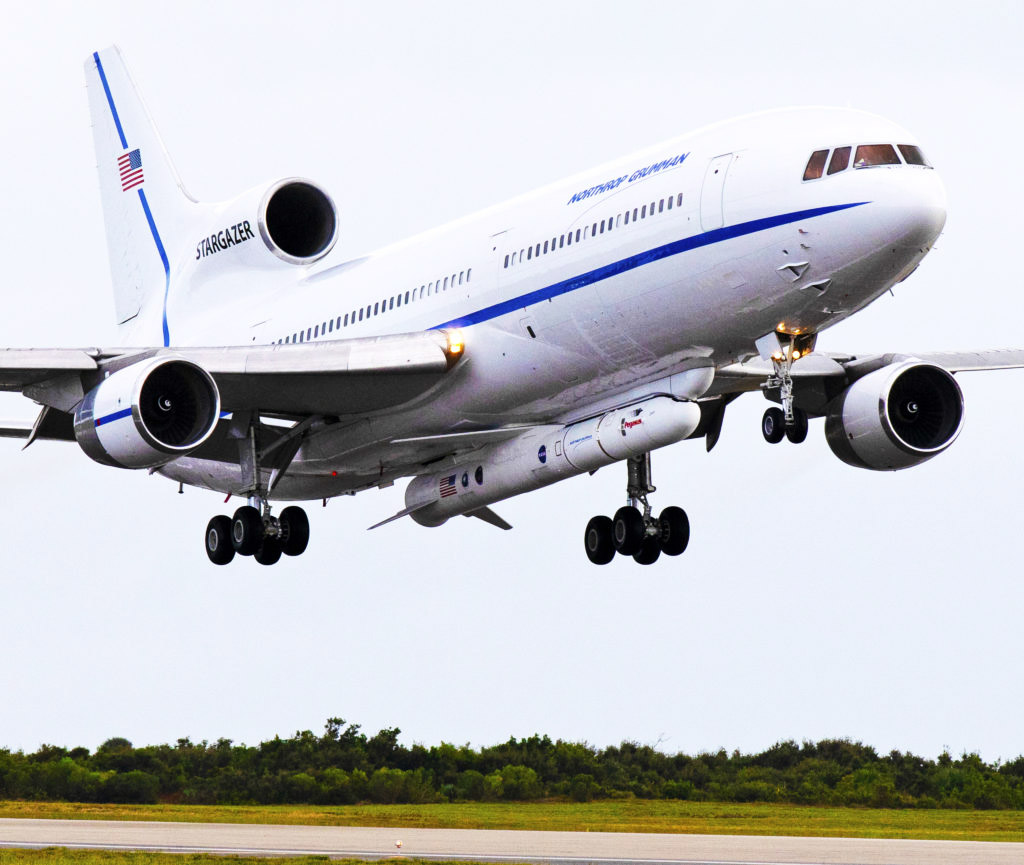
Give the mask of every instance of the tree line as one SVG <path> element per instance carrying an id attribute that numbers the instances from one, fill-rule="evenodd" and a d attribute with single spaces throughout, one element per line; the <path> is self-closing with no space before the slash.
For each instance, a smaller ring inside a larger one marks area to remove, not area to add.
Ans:
<path id="1" fill-rule="evenodd" d="M 615 798 L 668 799 L 729 802 L 764 802 L 882 807 L 1024 809 L 1024 755 L 1010 762 L 985 763 L 976 753 L 954 758 L 946 752 L 933 761 L 896 750 L 882 757 L 871 747 L 842 738 L 808 742 L 781 741 L 759 754 L 726 753 L 672 754 L 630 741 L 602 749 L 537 735 L 475 750 L 467 745 L 403 746 L 398 728 L 385 728 L 370 737 L 341 718 L 330 718 L 321 736 L 305 730 L 250 746 L 226 739 L 136 747 L 125 738 L 110 738 L 96 750 L 43 745 L 34 754 L 0 749 L 0 799 L 122 803 L 299 804 L 411 803 L 556 799 L 582 801 Z"/>

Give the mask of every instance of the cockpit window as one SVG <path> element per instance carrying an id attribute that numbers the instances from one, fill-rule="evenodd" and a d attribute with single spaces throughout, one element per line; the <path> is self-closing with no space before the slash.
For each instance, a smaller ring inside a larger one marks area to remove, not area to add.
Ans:
<path id="1" fill-rule="evenodd" d="M 900 160 L 895 149 L 891 144 L 873 144 L 871 145 L 861 145 L 857 147 L 854 164 L 855 168 L 861 168 L 884 165 L 900 165 Z"/>
<path id="2" fill-rule="evenodd" d="M 846 146 L 837 148 L 833 152 L 827 173 L 830 175 L 846 170 L 849 164 L 852 147 Z"/>
<path id="3" fill-rule="evenodd" d="M 805 170 L 803 177 L 804 181 L 817 179 L 821 178 L 823 173 L 829 151 L 827 149 L 815 151 L 811 156 Z"/>
<path id="4" fill-rule="evenodd" d="M 904 144 L 898 144 L 899 150 L 907 164 L 927 167 L 931 167 L 925 158 L 920 148 L 914 145 Z"/>

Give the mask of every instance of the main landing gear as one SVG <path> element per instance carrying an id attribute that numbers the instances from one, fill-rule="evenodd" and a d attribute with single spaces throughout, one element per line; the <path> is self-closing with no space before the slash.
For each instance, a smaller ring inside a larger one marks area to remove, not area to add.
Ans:
<path id="1" fill-rule="evenodd" d="M 588 522 L 584 537 L 586 553 L 592 563 L 601 565 L 609 563 L 617 553 L 633 557 L 641 565 L 652 565 L 662 553 L 673 556 L 681 554 L 687 547 L 690 532 L 688 517 L 683 509 L 673 506 L 666 507 L 657 518 L 652 516 L 652 510 L 647 497 L 657 489 L 651 484 L 651 458 L 649 451 L 626 460 L 628 473 L 627 492 L 629 504 L 619 509 L 613 519 L 606 516 L 595 516 Z M 642 505 L 643 510 L 638 509 L 637 504 Z"/>
<path id="2" fill-rule="evenodd" d="M 256 499 L 257 507 L 251 504 L 238 508 L 232 517 L 221 515 L 213 517 L 207 525 L 205 539 L 206 552 L 212 563 L 219 565 L 228 564 L 236 555 L 251 556 L 262 565 L 271 565 L 276 563 L 282 555 L 296 556 L 305 551 L 309 540 L 309 522 L 304 510 L 296 505 L 283 508 L 279 517 L 272 517 L 268 503 Z"/>
<path id="3" fill-rule="evenodd" d="M 296 556 L 305 551 L 309 540 L 309 521 L 304 510 L 296 505 L 283 508 L 279 517 L 272 516 L 268 496 L 274 482 L 264 485 L 260 466 L 261 452 L 258 447 L 259 429 L 259 414 L 254 412 L 250 415 L 236 415 L 236 422 L 229 431 L 229 436 L 238 440 L 239 466 L 247 484 L 248 503 L 237 509 L 232 517 L 221 515 L 213 517 L 206 526 L 205 547 L 210 561 L 218 565 L 227 565 L 236 555 L 251 556 L 262 565 L 274 565 L 283 555 Z"/>

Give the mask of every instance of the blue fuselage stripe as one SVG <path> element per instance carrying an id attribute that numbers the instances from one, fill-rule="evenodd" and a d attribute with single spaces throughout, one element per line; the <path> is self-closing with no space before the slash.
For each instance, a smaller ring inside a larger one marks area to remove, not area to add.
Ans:
<path id="1" fill-rule="evenodd" d="M 695 249 L 803 220 L 864 205 L 867 201 L 809 209 L 772 216 L 713 230 L 656 247 L 587 272 L 481 309 L 437 325 L 431 329 L 464 327 L 485 322 L 526 307 L 579 289 L 657 261 Z"/>
<path id="2" fill-rule="evenodd" d="M 98 427 L 126 417 L 130 417 L 132 413 L 132 409 L 129 407 L 104 416 L 95 420 L 95 426 Z"/>
<path id="3" fill-rule="evenodd" d="M 94 52 L 94 58 L 100 78 L 120 139 L 123 149 L 127 149 L 128 145 L 126 139 L 113 99 L 103 67 L 99 57 L 98 52 Z"/>

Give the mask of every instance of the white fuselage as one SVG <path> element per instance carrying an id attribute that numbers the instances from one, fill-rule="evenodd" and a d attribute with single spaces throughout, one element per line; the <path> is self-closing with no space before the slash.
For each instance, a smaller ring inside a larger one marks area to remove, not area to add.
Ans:
<path id="1" fill-rule="evenodd" d="M 913 271 L 944 227 L 946 194 L 935 170 L 908 163 L 855 168 L 803 180 L 811 153 L 847 145 L 917 145 L 907 130 L 873 115 L 843 109 L 795 109 L 751 116 L 700 130 L 350 262 L 304 267 L 228 267 L 229 255 L 187 260 L 176 272 L 177 287 L 166 310 L 172 346 L 242 344 L 342 339 L 445 327 L 463 330 L 467 356 L 434 392 L 402 408 L 367 416 L 338 405 L 338 422 L 310 435 L 274 497 L 300 499 L 333 496 L 415 474 L 433 454 L 423 446 L 394 441 L 512 423 L 565 423 L 659 390 L 655 384 L 691 369 L 723 366 L 755 355 L 754 340 L 777 329 L 815 333 L 858 311 Z M 245 488 L 237 466 L 185 457 L 161 470 L 175 479 L 227 492 Z M 144 310 L 139 326 L 153 328 L 157 311 Z"/>

